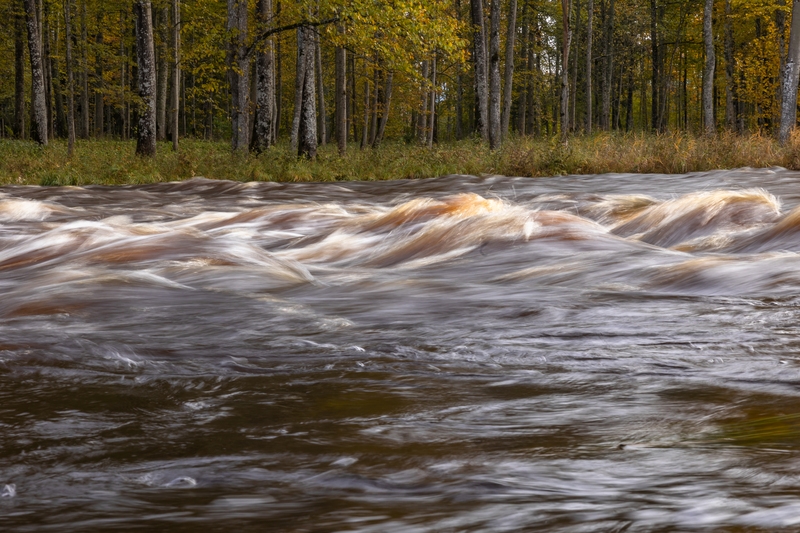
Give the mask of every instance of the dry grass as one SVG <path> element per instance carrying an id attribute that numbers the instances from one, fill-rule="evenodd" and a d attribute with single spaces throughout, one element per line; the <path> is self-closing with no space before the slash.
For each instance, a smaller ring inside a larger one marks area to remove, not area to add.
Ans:
<path id="1" fill-rule="evenodd" d="M 77 142 L 75 157 L 67 159 L 65 142 L 56 142 L 43 149 L 27 142 L 0 140 L 0 184 L 72 185 L 100 184 L 107 185 L 134 184 L 179 180 L 195 176 L 242 181 L 312 181 L 414 179 L 455 173 L 472 174 L 500 174 L 535 177 L 561 174 L 644 173 L 680 173 L 726 168 L 779 166 L 800 170 L 800 134 L 783 148 L 771 137 L 758 135 L 742 136 L 723 134 L 715 138 L 679 134 L 602 134 L 574 137 L 565 145 L 552 138 L 511 138 L 499 151 L 491 152 L 484 144 L 472 140 L 443 144 L 432 149 L 400 143 L 388 143 L 375 150 L 350 149 L 346 157 L 339 157 L 332 145 L 322 147 L 316 162 L 298 160 L 284 143 L 259 156 L 231 154 L 228 143 L 184 140 L 179 153 L 173 153 L 168 143 L 160 145 L 158 156 L 151 160 L 135 157 L 133 142 L 106 140 Z"/>

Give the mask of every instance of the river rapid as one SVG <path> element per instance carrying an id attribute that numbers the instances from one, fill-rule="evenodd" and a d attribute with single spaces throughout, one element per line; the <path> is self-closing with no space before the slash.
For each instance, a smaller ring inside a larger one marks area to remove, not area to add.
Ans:
<path id="1" fill-rule="evenodd" d="M 195 179 L 183 182 L 131 187 L 0 187 L 0 531 L 349 531 L 372 532 L 479 531 L 797 531 L 800 519 L 800 173 L 777 169 L 741 169 L 698 174 L 571 176 L 542 179 L 460 176 L 414 181 L 307 184 L 241 183 Z"/>

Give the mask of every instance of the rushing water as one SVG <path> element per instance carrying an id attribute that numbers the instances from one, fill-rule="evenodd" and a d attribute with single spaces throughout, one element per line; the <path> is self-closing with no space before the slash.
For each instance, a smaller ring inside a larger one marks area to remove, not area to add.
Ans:
<path id="1" fill-rule="evenodd" d="M 233 183 L 204 180 L 124 188 L 2 187 L 0 197 L 0 530 L 5 531 L 450 531 L 774 531 L 800 528 L 800 234 L 800 172 L 743 169 L 681 176 L 655 175 L 570 176 L 544 179 L 456 176 L 420 181 L 326 184 Z"/>

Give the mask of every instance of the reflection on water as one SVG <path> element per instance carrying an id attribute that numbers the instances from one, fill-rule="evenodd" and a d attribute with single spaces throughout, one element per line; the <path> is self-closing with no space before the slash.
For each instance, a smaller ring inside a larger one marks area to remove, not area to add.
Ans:
<path id="1" fill-rule="evenodd" d="M 743 169 L 682 176 L 648 175 L 576 176 L 542 179 L 457 176 L 421 181 L 331 184 L 245 184 L 204 180 L 126 188 L 0 188 L 0 526 L 3 531 L 220 530 L 284 531 L 558 531 L 795 530 L 800 524 L 800 297 L 800 173 Z"/>

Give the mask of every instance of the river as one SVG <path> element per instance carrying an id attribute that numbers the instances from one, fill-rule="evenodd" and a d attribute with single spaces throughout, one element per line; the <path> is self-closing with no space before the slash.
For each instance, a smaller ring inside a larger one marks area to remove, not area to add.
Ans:
<path id="1" fill-rule="evenodd" d="M 0 530 L 16 532 L 111 531 L 309 531 L 409 532 L 474 531 L 797 531 L 800 515 L 800 173 L 779 169 L 741 169 L 682 175 L 617 175 L 528 178 L 456 176 L 414 181 L 309 184 L 245 183 L 204 180 L 126 187 L 1 187 L 0 201 Z"/>

